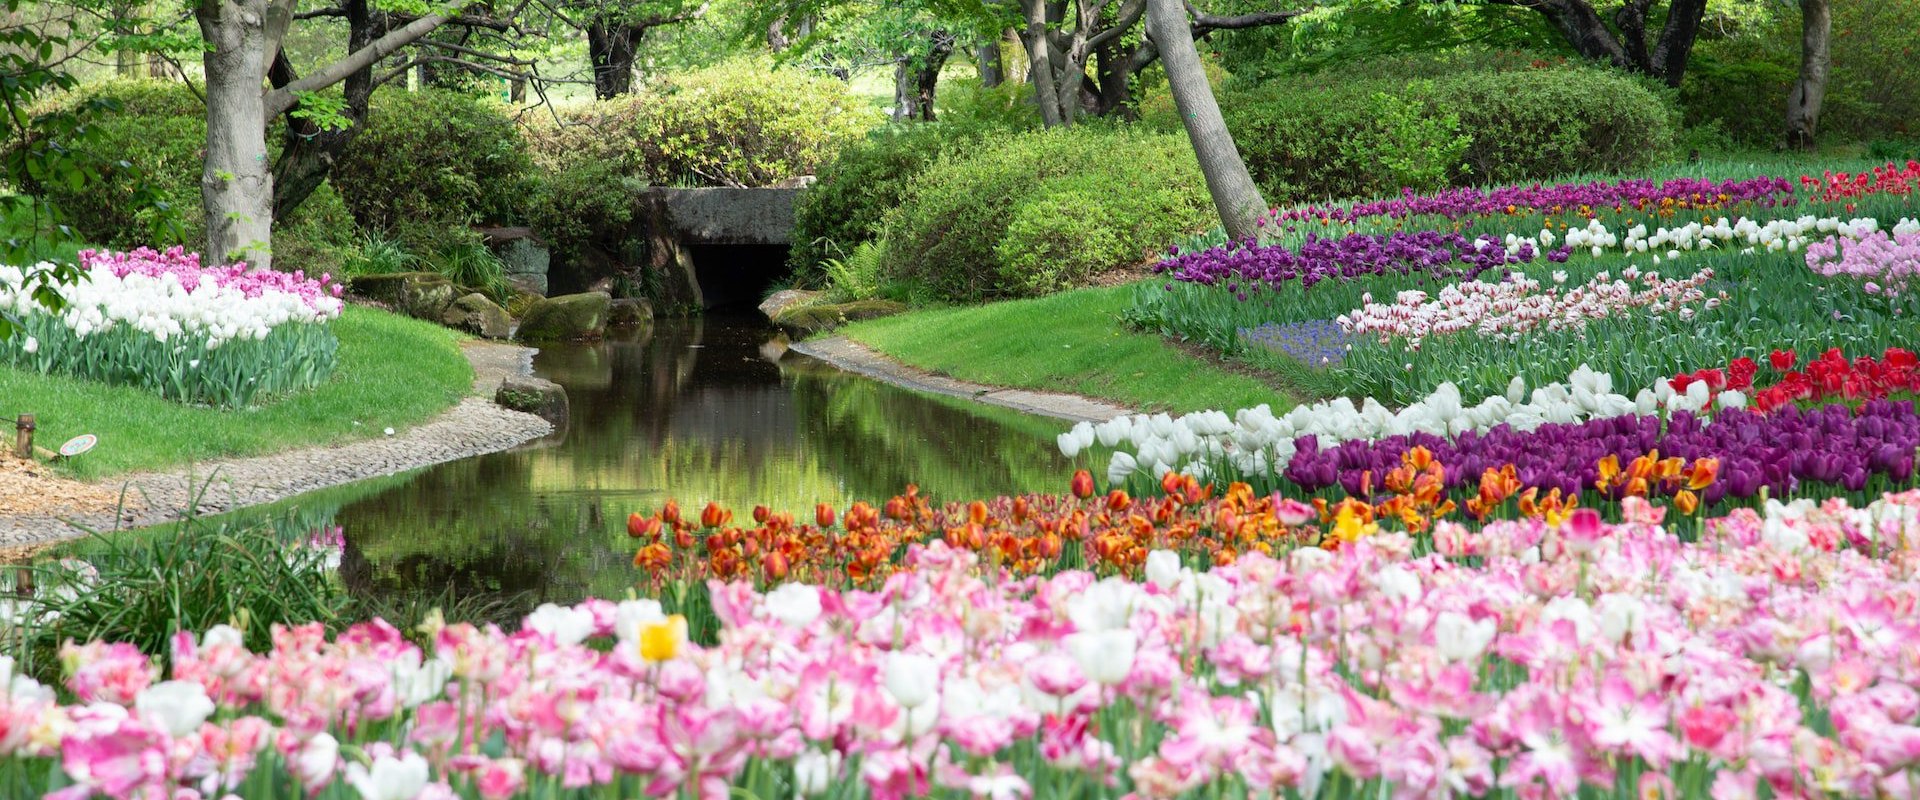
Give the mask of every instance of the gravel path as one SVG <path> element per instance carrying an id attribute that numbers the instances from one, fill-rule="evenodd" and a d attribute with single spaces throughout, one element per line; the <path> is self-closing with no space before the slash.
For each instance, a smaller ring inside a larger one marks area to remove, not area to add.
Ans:
<path id="1" fill-rule="evenodd" d="M 0 549 L 49 543 L 95 531 L 157 524 L 180 518 L 195 495 L 200 495 L 199 512 L 214 513 L 278 501 L 305 492 L 506 449 L 550 433 L 553 426 L 542 418 L 497 406 L 489 399 L 504 377 L 531 375 L 532 348 L 476 341 L 463 347 L 476 372 L 475 393 L 428 423 L 384 437 L 270 455 L 199 464 L 190 469 L 116 477 L 100 483 L 118 493 L 124 487 L 129 507 L 117 521 L 113 512 L 72 515 L 29 515 L 0 517 Z"/>
<path id="2" fill-rule="evenodd" d="M 840 369 L 913 390 L 964 398 L 1025 412 L 1072 421 L 1101 422 L 1136 412 L 1117 405 L 1076 395 L 1003 388 L 973 383 L 939 375 L 902 364 L 840 335 L 791 344 L 789 349 L 826 362 Z"/>

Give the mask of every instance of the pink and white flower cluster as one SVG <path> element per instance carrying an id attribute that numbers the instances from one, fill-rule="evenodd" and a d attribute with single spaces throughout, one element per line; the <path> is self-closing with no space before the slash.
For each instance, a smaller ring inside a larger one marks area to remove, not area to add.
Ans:
<path id="1" fill-rule="evenodd" d="M 1715 276 L 1710 267 L 1685 278 L 1664 278 L 1656 271 L 1643 271 L 1628 265 L 1617 280 L 1610 272 L 1600 272 L 1582 286 L 1563 289 L 1564 273 L 1555 273 L 1555 285 L 1548 286 L 1519 272 L 1500 282 L 1469 281 L 1448 285 L 1435 296 L 1420 290 L 1399 291 L 1392 303 L 1373 303 L 1370 294 L 1363 297 L 1364 307 L 1336 318 L 1335 322 L 1347 333 L 1376 336 L 1383 344 L 1399 338 L 1416 350 L 1427 337 L 1472 331 L 1481 336 L 1513 342 L 1532 330 L 1575 330 L 1594 320 L 1615 316 L 1632 309 L 1644 309 L 1653 314 L 1672 313 L 1687 319 L 1695 313 L 1694 304 L 1711 310 L 1726 299 L 1724 295 L 1709 298 L 1703 288 Z"/>
<path id="2" fill-rule="evenodd" d="M 1895 295 L 1905 292 L 1916 275 L 1920 275 L 1920 225 L 1913 230 L 1901 231 L 1890 234 L 1878 232 L 1852 240 L 1831 237 L 1808 245 L 1806 253 L 1807 264 L 1815 273 L 1829 277 L 1845 277 L 1862 281 L 1868 293 Z"/>
<path id="3" fill-rule="evenodd" d="M 1056 797 L 1073 785 L 1101 797 L 1262 796 L 1278 789 L 1406 798 L 1484 796 L 1506 788 L 1523 797 L 1612 796 L 1624 785 L 1637 796 L 1773 796 L 1911 796 L 1920 742 L 1920 491 L 1854 509 L 1842 502 L 1775 504 L 1708 523 L 1693 543 L 1660 526 L 1663 511 L 1629 498 L 1623 525 L 1605 525 L 1588 509 L 1556 527 L 1537 521 L 1438 527 L 1425 554 L 1405 534 L 1374 534 L 1336 552 L 1308 549 L 1197 573 L 1168 552 L 1153 553 L 1141 582 L 1080 572 L 1021 579 L 985 575 L 971 554 L 931 544 L 879 591 L 834 591 L 793 583 L 761 595 L 744 584 L 709 587 L 721 630 L 713 648 L 661 643 L 661 607 L 647 600 L 541 607 L 516 634 L 462 624 L 429 628 L 426 651 L 382 621 L 357 625 L 329 641 L 318 624 L 275 630 L 271 652 L 249 653 L 232 627 L 176 638 L 171 682 L 128 645 L 92 643 L 64 650 L 71 703 L 28 679 L 16 677 L 0 711 L 0 764 L 55 758 L 73 784 L 55 797 L 216 797 L 268 768 L 309 793 L 343 780 L 365 798 L 511 797 L 534 785 L 546 796 L 728 796 L 733 785 L 803 797 L 856 786 L 870 797 Z"/>

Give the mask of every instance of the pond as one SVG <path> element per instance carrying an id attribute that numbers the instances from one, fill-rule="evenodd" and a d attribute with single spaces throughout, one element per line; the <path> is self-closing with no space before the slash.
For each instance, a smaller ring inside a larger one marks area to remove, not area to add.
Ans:
<path id="1" fill-rule="evenodd" d="M 785 349 L 785 338 L 757 317 L 712 315 L 684 321 L 662 321 L 618 340 L 544 348 L 534 359 L 535 372 L 566 387 L 573 413 L 567 430 L 521 448 L 318 492 L 246 514 L 305 530 L 339 527 L 345 538 L 341 575 L 353 591 L 398 595 L 417 592 L 494 596 L 524 611 L 541 602 L 572 602 L 586 596 L 622 598 L 637 581 L 624 521 L 630 512 L 652 513 L 671 497 L 693 514 L 710 499 L 731 508 L 743 522 L 757 503 L 807 516 L 818 501 L 843 509 L 856 499 L 879 504 L 912 482 L 937 501 L 1026 491 L 1062 490 L 1072 469 L 1053 444 L 1064 423 L 957 399 L 916 393 L 848 373 Z"/>

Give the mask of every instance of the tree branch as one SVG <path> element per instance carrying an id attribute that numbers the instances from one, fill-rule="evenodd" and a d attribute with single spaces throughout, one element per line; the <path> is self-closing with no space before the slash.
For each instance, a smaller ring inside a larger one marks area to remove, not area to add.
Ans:
<path id="1" fill-rule="evenodd" d="M 1196 38 L 1215 30 L 1239 30 L 1286 23 L 1306 13 L 1306 10 L 1293 10 L 1262 12 L 1228 16 L 1214 15 L 1201 11 L 1190 0 L 1185 5 L 1192 18 L 1192 29 Z"/>
<path id="2" fill-rule="evenodd" d="M 334 6 L 296 13 L 292 19 L 297 21 L 329 17 L 345 17 L 348 13 L 346 8 L 342 6 Z"/>
<path id="3" fill-rule="evenodd" d="M 292 82 L 284 87 L 269 91 L 265 99 L 266 114 L 269 119 L 283 113 L 294 105 L 297 93 L 319 90 L 334 84 L 420 38 L 447 22 L 451 18 L 437 15 L 427 15 L 391 31 L 359 50 L 309 76 Z"/>
<path id="4" fill-rule="evenodd" d="M 424 39 L 417 42 L 417 46 L 438 48 L 476 58 L 498 62 L 513 66 L 532 66 L 536 61 L 518 59 L 513 57 L 484 51 L 449 42 L 438 41 L 429 39 Z"/>

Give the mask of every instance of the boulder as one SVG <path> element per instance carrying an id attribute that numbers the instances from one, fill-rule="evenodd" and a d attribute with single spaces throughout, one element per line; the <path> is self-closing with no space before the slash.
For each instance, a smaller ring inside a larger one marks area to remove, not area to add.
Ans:
<path id="1" fill-rule="evenodd" d="M 515 335 L 522 341 L 588 340 L 601 338 L 606 327 L 612 298 L 602 291 L 539 299 L 529 306 Z"/>
<path id="2" fill-rule="evenodd" d="M 782 312 L 795 307 L 817 303 L 823 298 L 824 292 L 789 289 L 777 292 L 771 295 L 758 306 L 759 311 L 770 320 L 776 319 Z"/>
<path id="3" fill-rule="evenodd" d="M 361 276 L 350 279 L 348 289 L 355 294 L 386 306 L 395 312 L 419 319 L 437 322 L 454 300 L 468 293 L 443 275 L 431 272 L 407 272 Z"/>
<path id="4" fill-rule="evenodd" d="M 553 382 L 533 377 L 511 376 L 504 379 L 495 393 L 494 399 L 497 404 L 508 409 L 534 414 L 552 423 L 557 429 L 564 428 L 570 412 L 570 404 L 564 388 Z"/>
<path id="5" fill-rule="evenodd" d="M 511 334 L 511 319 L 506 310 L 482 294 L 476 292 L 461 296 L 449 304 L 439 320 L 443 325 L 488 339 L 505 339 Z"/>
<path id="6" fill-rule="evenodd" d="M 517 286 L 544 296 L 548 292 L 551 251 L 529 227 L 476 228 L 482 236 L 487 247 L 502 260 L 506 279 Z"/>
<path id="7" fill-rule="evenodd" d="M 607 326 L 619 328 L 637 327 L 651 322 L 654 316 L 653 310 L 650 302 L 642 298 L 619 298 L 611 301 Z"/>
<path id="8" fill-rule="evenodd" d="M 875 299 L 854 301 L 845 303 L 822 303 L 793 307 L 783 310 L 772 322 L 797 337 L 803 337 L 851 322 L 893 315 L 907 310 L 906 305 L 893 301 Z"/>

